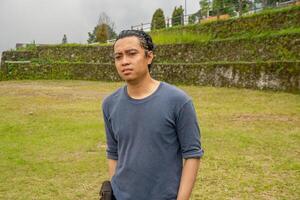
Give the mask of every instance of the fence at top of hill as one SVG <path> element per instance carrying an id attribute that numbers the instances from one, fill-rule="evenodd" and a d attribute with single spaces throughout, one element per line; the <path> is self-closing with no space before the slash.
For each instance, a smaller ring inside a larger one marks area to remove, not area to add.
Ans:
<path id="1" fill-rule="evenodd" d="M 261 4 L 263 3 L 253 3 L 250 5 L 250 9 L 246 12 L 239 13 L 239 12 L 235 10 L 236 5 L 231 5 L 223 7 L 219 12 L 224 14 L 217 15 L 211 10 L 209 10 L 207 14 L 201 16 L 201 13 L 199 12 L 191 14 L 184 15 L 184 14 L 178 17 L 173 18 L 168 16 L 165 20 L 166 28 L 172 27 L 173 25 L 172 21 L 179 21 L 180 23 L 176 25 L 184 25 L 202 23 L 219 19 L 224 19 L 235 18 L 260 12 L 266 9 L 283 7 L 291 5 L 300 5 L 300 0 L 292 0 L 284 1 L 280 2 L 279 1 L 274 4 L 266 5 Z M 152 31 L 150 30 L 154 27 L 151 27 L 151 22 L 142 22 L 142 23 L 135 25 L 134 25 L 129 28 L 137 30 Z M 224 11 L 230 9 L 232 9 L 233 15 L 231 16 L 228 14 L 224 13 Z M 243 1 L 238 1 L 241 2 Z M 112 41 L 107 41 L 110 42 Z"/>

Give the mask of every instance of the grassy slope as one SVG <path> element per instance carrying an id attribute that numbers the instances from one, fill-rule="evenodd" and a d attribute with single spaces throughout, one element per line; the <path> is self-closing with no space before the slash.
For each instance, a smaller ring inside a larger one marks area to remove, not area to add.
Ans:
<path id="1" fill-rule="evenodd" d="M 203 33 L 199 34 L 192 30 L 196 28 L 196 27 L 205 26 L 212 24 L 216 25 L 222 25 L 224 20 L 219 21 L 214 21 L 200 25 L 196 24 L 184 26 L 179 26 L 167 28 L 168 29 L 157 30 L 150 32 L 152 36 L 154 43 L 159 45 L 162 44 L 185 43 L 206 42 L 212 40 L 234 39 L 247 38 L 253 38 L 265 36 L 281 35 L 285 34 L 300 33 L 300 30 L 298 26 L 286 28 L 278 30 L 257 30 L 253 32 L 249 31 L 244 31 L 233 33 L 230 37 L 222 38 L 216 38 L 212 35 L 213 33 L 208 31 Z M 241 23 L 240 19 L 253 18 L 258 16 L 262 16 L 272 14 L 288 13 L 291 10 L 299 10 L 300 6 L 289 6 L 289 7 L 270 9 L 265 10 L 261 12 L 235 19 L 233 18 L 224 21 L 231 22 L 226 24 L 230 26 L 235 23 Z"/>
<path id="2" fill-rule="evenodd" d="M 172 27 L 165 29 L 157 30 L 150 32 L 151 37 L 152 35 L 153 40 L 156 45 L 166 44 L 183 43 L 204 42 L 212 40 L 219 40 L 222 38 L 213 38 L 212 34 L 207 32 L 207 33 L 198 34 L 189 31 L 190 28 L 194 28 L 198 26 L 205 26 L 209 24 L 217 24 L 221 22 L 216 21 L 212 21 L 199 25 L 200 24 L 195 24 L 184 26 L 180 26 Z M 300 33 L 299 27 L 290 27 L 286 29 L 267 31 L 262 31 L 258 33 L 254 32 L 247 32 L 247 31 L 233 34 L 233 36 L 225 39 L 231 39 L 250 38 L 264 36 L 283 34 Z M 300 6 L 288 6 L 290 7 L 277 8 L 273 8 L 264 10 L 264 11 L 241 17 L 244 18 L 251 18 L 271 14 L 281 13 L 281 12 L 285 13 L 291 10 L 299 10 Z M 59 47 L 63 47 L 90 46 L 92 45 L 84 44 L 71 43 L 69 44 L 48 45 L 54 47 L 58 46 Z M 30 45 L 27 47 L 17 49 L 17 51 L 36 50 L 36 45 Z M 111 43 L 107 44 L 107 43 L 101 44 L 94 44 L 91 46 L 109 46 L 113 44 Z M 232 23 L 239 20 L 239 18 L 231 18 L 224 21 L 229 21 Z"/>
<path id="3" fill-rule="evenodd" d="M 213 39 L 210 35 L 192 33 L 190 32 L 167 32 L 156 35 L 153 36 L 153 40 L 156 45 L 171 44 L 193 43 L 200 43 L 204 42 L 213 41 L 232 40 L 241 39 L 259 38 L 285 35 L 290 34 L 299 34 L 300 32 L 300 28 L 287 28 L 289 29 L 284 29 L 276 31 L 265 31 L 258 34 L 249 32 L 235 36 L 224 38 L 217 38 Z"/>
<path id="4" fill-rule="evenodd" d="M 0 83 L 0 185 L 0 199 L 97 199 L 97 194 L 100 182 L 107 178 L 107 170 L 105 156 L 105 143 L 104 130 L 100 106 L 103 98 L 123 83 L 113 83 L 78 81 L 9 81 Z M 192 199 L 298 199 L 300 195 L 300 157 L 299 153 L 300 137 L 300 96 L 296 94 L 238 89 L 185 86 L 179 86 L 192 96 L 202 129 L 203 145 L 205 149 L 205 154 Z"/>

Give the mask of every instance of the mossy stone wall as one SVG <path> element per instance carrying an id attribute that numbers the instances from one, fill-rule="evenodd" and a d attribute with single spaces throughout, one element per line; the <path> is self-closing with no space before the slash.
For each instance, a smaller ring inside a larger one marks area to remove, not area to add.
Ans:
<path id="1" fill-rule="evenodd" d="M 195 64 L 180 63 L 174 64 L 166 63 L 162 63 L 154 65 L 151 71 L 152 76 L 160 80 L 176 84 L 197 85 L 207 85 L 216 86 L 237 87 L 248 88 L 271 89 L 289 91 L 300 91 L 300 62 L 263 62 L 255 63 L 247 62 L 225 63 L 201 63 Z M 14 64 L 9 64 L 6 80 L 14 79 L 69 79 L 90 80 L 113 81 L 121 81 L 113 64 L 101 64 L 79 63 L 59 63 L 45 64 L 41 65 L 36 63 L 16 63 Z"/>
<path id="2" fill-rule="evenodd" d="M 156 53 L 157 54 L 156 61 L 159 63 L 179 63 L 186 62 L 190 63 L 230 61 L 232 62 L 241 61 L 253 61 L 286 60 L 300 60 L 300 33 L 295 34 L 289 34 L 277 36 L 246 39 L 224 40 L 190 44 L 175 44 L 158 46 Z"/>
<path id="3" fill-rule="evenodd" d="M 247 88 L 270 89 L 290 91 L 300 91 L 300 62 L 261 62 L 257 63 L 245 62 L 238 62 L 234 63 L 210 63 L 188 64 L 160 64 L 153 68 L 153 75 L 159 79 L 174 83 L 190 85 L 206 85 L 217 86 L 236 87 Z"/>
<path id="4" fill-rule="evenodd" d="M 187 62 L 189 63 L 231 61 L 257 61 L 280 60 L 300 60 L 300 33 L 294 33 L 275 36 L 243 39 L 221 40 L 198 43 L 184 44 L 158 45 L 155 53 L 156 55 L 155 62 L 160 63 L 178 63 Z M 100 63 L 113 63 L 111 46 L 81 46 L 72 47 L 64 46 L 42 46 L 37 48 L 37 50 L 32 52 L 12 51 L 3 52 L 2 61 L 27 60 L 50 63 L 59 61 L 62 62 L 77 62 Z"/>
<path id="5" fill-rule="evenodd" d="M 116 70 L 112 64 L 105 64 L 79 63 L 75 63 L 60 62 L 56 63 L 47 64 L 31 63 L 11 63 L 7 65 L 7 72 L 5 80 L 14 80 L 29 79 L 33 80 L 38 79 L 66 79 L 66 80 L 70 79 L 91 80 L 114 81 L 119 81 L 121 80 L 117 74 Z"/>

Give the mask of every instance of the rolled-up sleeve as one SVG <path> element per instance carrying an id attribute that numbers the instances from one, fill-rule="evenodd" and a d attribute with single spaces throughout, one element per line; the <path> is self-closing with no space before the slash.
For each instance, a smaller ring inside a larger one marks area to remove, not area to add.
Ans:
<path id="1" fill-rule="evenodd" d="M 104 108 L 103 109 L 103 116 L 105 124 L 106 140 L 107 146 L 106 150 L 107 154 L 107 158 L 109 159 L 118 160 L 118 143 L 112 130 L 110 121 L 105 113 Z"/>
<path id="2" fill-rule="evenodd" d="M 197 120 L 195 109 L 191 100 L 188 100 L 187 102 L 183 104 L 178 113 L 176 121 L 176 129 L 180 145 L 183 158 L 187 159 L 190 158 L 199 158 L 203 156 L 204 152 L 201 145 L 201 135 L 199 126 Z"/>

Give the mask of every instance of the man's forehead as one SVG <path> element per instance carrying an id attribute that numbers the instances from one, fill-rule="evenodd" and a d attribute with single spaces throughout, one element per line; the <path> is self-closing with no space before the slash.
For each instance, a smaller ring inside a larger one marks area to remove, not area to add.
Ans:
<path id="1" fill-rule="evenodd" d="M 129 36 L 131 37 L 120 38 L 122 39 L 117 40 L 114 46 L 114 50 L 115 52 L 118 51 L 124 51 L 132 49 L 136 49 L 137 50 L 141 49 L 141 47 L 140 42 L 138 38 L 134 36 Z"/>

